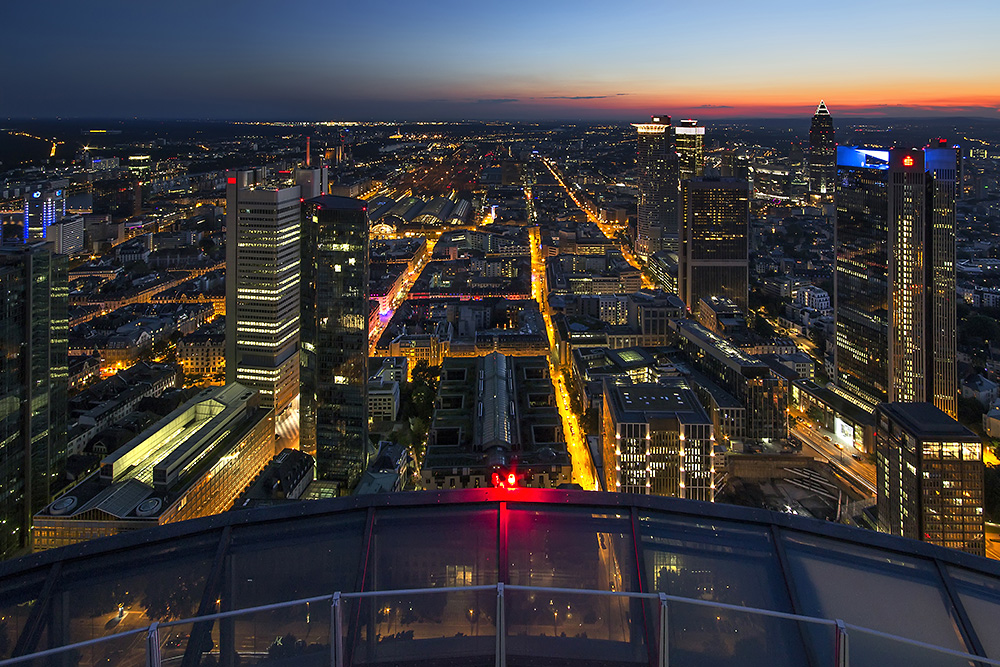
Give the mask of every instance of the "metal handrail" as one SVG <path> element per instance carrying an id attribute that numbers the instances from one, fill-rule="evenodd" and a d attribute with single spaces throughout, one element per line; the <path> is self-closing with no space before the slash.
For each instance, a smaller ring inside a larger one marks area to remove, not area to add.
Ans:
<path id="1" fill-rule="evenodd" d="M 44 650 L 26 655 L 0 660 L 0 667 L 4 667 L 145 633 L 150 639 L 147 643 L 147 653 L 157 642 L 152 636 L 158 636 L 159 629 L 211 621 L 282 609 L 311 603 L 328 602 L 339 611 L 341 600 L 464 592 L 496 591 L 498 603 L 497 648 L 503 645 L 501 636 L 505 631 L 503 619 L 504 608 L 503 599 L 505 591 L 516 591 L 614 597 L 659 601 L 662 610 L 661 641 L 665 641 L 667 602 L 686 604 L 835 627 L 838 636 L 850 630 L 936 652 L 979 664 L 1000 667 L 1000 661 L 947 648 L 836 620 L 659 593 L 649 593 L 515 585 L 499 583 L 484 585 L 352 592 L 348 593 L 337 592 L 330 594 L 232 610 L 160 623 L 154 622 L 148 626 Z M 343 656 L 338 632 L 336 637 L 331 633 L 331 648 L 335 657 L 334 664 L 341 664 L 336 658 Z M 159 667 L 158 649 L 148 656 L 154 659 L 146 664 Z M 506 664 L 500 650 L 496 659 L 498 665 Z M 842 655 L 838 664 L 847 664 L 846 655 Z"/>

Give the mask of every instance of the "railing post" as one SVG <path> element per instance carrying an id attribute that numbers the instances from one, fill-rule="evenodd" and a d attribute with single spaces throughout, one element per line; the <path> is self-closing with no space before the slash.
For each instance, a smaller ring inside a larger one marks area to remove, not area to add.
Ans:
<path id="1" fill-rule="evenodd" d="M 158 624 L 155 620 L 147 629 L 146 646 L 146 667 L 161 667 L 161 662 L 160 647 L 158 633 Z"/>
<path id="2" fill-rule="evenodd" d="M 847 629 L 843 620 L 837 618 L 835 632 L 836 640 L 835 649 L 835 667 L 849 667 L 849 646 Z"/>
<path id="3" fill-rule="evenodd" d="M 496 650 L 495 663 L 496 667 L 505 667 L 506 661 L 505 634 L 506 634 L 505 623 L 504 582 L 497 582 L 497 589 L 496 633 Z"/>
<path id="4" fill-rule="evenodd" d="M 344 653 L 342 629 L 342 605 L 341 592 L 335 592 L 332 597 L 331 602 L 330 638 L 331 652 L 331 667 L 343 667 L 344 661 Z"/>
<path id="5" fill-rule="evenodd" d="M 669 631 L 668 604 L 665 592 L 659 592 L 659 599 L 660 603 L 659 612 L 659 667 L 669 667 Z"/>

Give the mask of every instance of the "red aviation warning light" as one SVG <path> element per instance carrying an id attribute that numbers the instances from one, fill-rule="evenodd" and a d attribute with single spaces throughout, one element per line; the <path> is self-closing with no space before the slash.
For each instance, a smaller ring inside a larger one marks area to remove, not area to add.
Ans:
<path id="1" fill-rule="evenodd" d="M 501 471 L 494 471 L 491 477 L 491 481 L 494 488 L 506 489 L 510 490 L 519 488 L 520 484 L 520 481 L 516 473 L 512 472 L 505 474 Z"/>
<path id="2" fill-rule="evenodd" d="M 914 159 L 912 155 L 906 155 L 902 160 L 903 166 L 908 167 L 912 167 L 914 164 Z"/>

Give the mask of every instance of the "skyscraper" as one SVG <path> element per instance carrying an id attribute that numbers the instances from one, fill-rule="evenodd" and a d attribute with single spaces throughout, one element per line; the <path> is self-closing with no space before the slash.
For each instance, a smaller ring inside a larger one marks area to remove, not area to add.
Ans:
<path id="1" fill-rule="evenodd" d="M 678 163 L 671 130 L 671 120 L 669 116 L 653 116 L 650 123 L 633 124 L 638 133 L 638 149 L 637 164 L 639 172 L 639 196 L 637 230 L 635 247 L 637 255 L 645 260 L 652 254 L 662 249 L 677 251 L 677 219 Z"/>
<path id="2" fill-rule="evenodd" d="M 674 128 L 676 147 L 679 163 L 679 176 L 681 180 L 704 176 L 704 157 L 704 148 L 705 128 L 697 125 L 698 121 L 693 119 L 680 120 L 680 125 Z"/>
<path id="3" fill-rule="evenodd" d="M 368 442 L 367 391 L 369 288 L 368 282 L 369 248 L 367 205 L 363 200 L 325 195 L 305 201 L 303 207 L 302 280 L 301 299 L 302 327 L 301 384 L 301 441 L 303 450 L 315 454 L 318 479 L 334 481 L 350 489 L 360 476 L 366 464 Z"/>
<path id="4" fill-rule="evenodd" d="M 226 383 L 237 382 L 260 392 L 263 403 L 269 405 L 277 415 L 291 403 L 298 391 L 300 188 L 269 177 L 265 168 L 251 171 L 232 171 L 227 174 L 227 198 L 226 221 L 227 238 Z"/>
<path id="5" fill-rule="evenodd" d="M 955 256 L 955 205 L 957 158 L 955 148 L 877 150 L 837 147 L 838 170 L 834 304 L 836 315 L 835 361 L 838 385 L 872 407 L 881 402 L 931 402 L 949 415 L 957 415 Z"/>
<path id="6" fill-rule="evenodd" d="M 835 190 L 836 164 L 836 147 L 835 132 L 832 117 L 822 99 L 812 119 L 809 135 L 809 151 L 807 159 L 809 194 L 823 198 L 828 198 L 832 196 Z"/>
<path id="7" fill-rule="evenodd" d="M 746 181 L 728 178 L 720 179 L 695 178 L 682 182 L 680 221 L 680 249 L 678 255 L 678 293 L 692 313 L 697 309 L 699 301 L 714 296 L 726 297 L 736 304 L 746 313 L 748 308 L 749 232 L 749 187 Z"/>
<path id="8" fill-rule="evenodd" d="M 66 215 L 66 200 L 68 184 L 67 179 L 40 183 L 31 188 L 25 195 L 23 209 L 23 240 L 27 243 L 45 240 L 47 236 L 48 227 Z"/>
<path id="9" fill-rule="evenodd" d="M 66 455 L 66 422 L 68 378 L 68 293 L 66 257 L 52 252 L 50 244 L 39 244 L 0 249 L 0 353 L 0 527 L 0 558 L 5 558 L 29 546 L 31 517 L 49 503 L 52 495 L 59 487 L 58 480 L 63 471 Z"/>
<path id="10" fill-rule="evenodd" d="M 876 412 L 877 502 L 878 524 L 881 531 L 925 541 L 985 556 L 984 513 L 984 469 L 981 438 L 935 406 L 924 403 L 885 403 L 879 405 Z"/>

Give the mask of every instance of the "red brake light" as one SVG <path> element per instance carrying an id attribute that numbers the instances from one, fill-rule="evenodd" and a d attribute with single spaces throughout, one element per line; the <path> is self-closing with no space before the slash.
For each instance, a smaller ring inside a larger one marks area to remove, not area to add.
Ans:
<path id="1" fill-rule="evenodd" d="M 906 167 L 912 167 L 914 164 L 914 158 L 910 155 L 908 155 L 903 158 L 903 165 Z"/>

